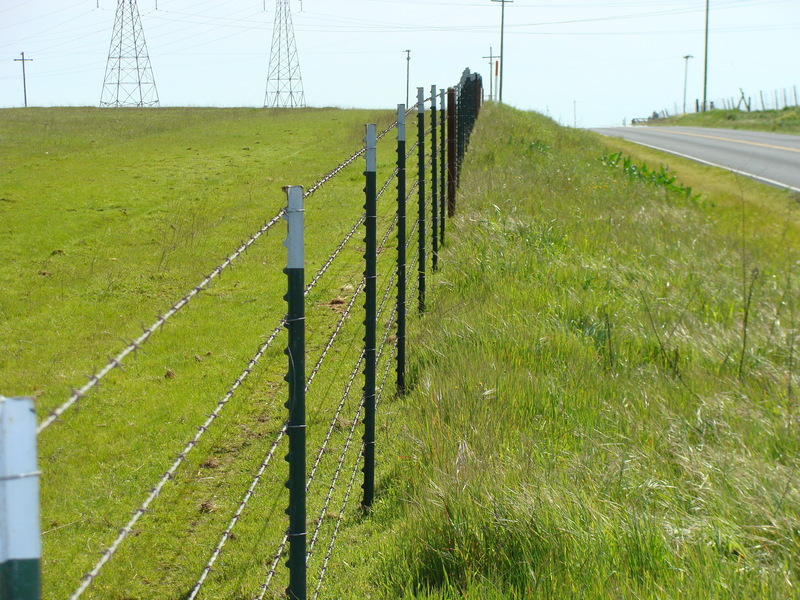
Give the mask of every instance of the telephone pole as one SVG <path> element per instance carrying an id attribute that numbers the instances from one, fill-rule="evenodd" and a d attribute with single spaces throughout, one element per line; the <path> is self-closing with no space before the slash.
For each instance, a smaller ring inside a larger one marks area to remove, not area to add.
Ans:
<path id="1" fill-rule="evenodd" d="M 411 49 L 407 49 L 403 51 L 407 54 L 407 83 L 406 106 L 405 104 L 407 110 L 409 107 L 409 100 L 410 78 L 410 55 Z"/>
<path id="2" fill-rule="evenodd" d="M 490 92 L 489 99 L 491 102 L 494 98 L 492 82 L 493 79 L 492 72 L 494 68 L 494 60 L 501 57 L 498 55 L 493 55 L 493 50 L 490 45 L 490 54 L 487 56 L 483 56 L 484 59 L 489 59 L 489 68 L 490 66 L 489 74 Z"/>
<path id="3" fill-rule="evenodd" d="M 703 102 L 702 110 L 704 113 L 707 109 L 707 87 L 708 65 L 708 48 L 709 26 L 709 0 L 706 0 L 705 29 L 705 41 L 704 64 Z"/>
<path id="4" fill-rule="evenodd" d="M 27 95 L 26 74 L 25 63 L 33 61 L 33 59 L 26 59 L 23 51 L 20 59 L 14 59 L 15 62 L 21 62 L 22 64 L 23 81 L 24 101 L 24 105 L 27 109 L 28 105 L 27 100 Z"/>
<path id="5" fill-rule="evenodd" d="M 513 2 L 513 0 L 490 0 L 493 2 L 500 2 L 502 7 L 501 12 L 501 43 L 500 54 L 501 58 L 500 67 L 500 78 L 498 96 L 499 94 L 499 102 L 502 103 L 503 99 L 503 88 L 504 78 L 503 74 L 504 70 L 504 22 L 505 4 Z"/>
<path id="6" fill-rule="evenodd" d="M 683 100 L 683 113 L 686 114 L 686 98 L 687 92 L 688 70 L 688 60 L 694 57 L 691 55 L 684 55 L 685 65 L 684 89 Z"/>

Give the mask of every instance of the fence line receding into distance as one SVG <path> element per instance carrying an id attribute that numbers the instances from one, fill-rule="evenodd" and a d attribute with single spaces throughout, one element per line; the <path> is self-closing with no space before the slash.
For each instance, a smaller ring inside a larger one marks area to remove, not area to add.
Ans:
<path id="1" fill-rule="evenodd" d="M 426 267 L 441 268 L 440 248 L 444 245 L 445 219 L 455 215 L 457 181 L 468 140 L 481 106 L 482 78 L 466 70 L 458 84 L 448 90 L 434 88 L 426 99 L 421 87 L 417 102 L 418 138 L 410 150 L 406 148 L 406 116 L 414 110 L 399 104 L 396 122 L 378 134 L 375 125 L 367 124 L 366 145 L 304 191 L 300 186 L 287 186 L 287 207 L 280 210 L 254 234 L 108 362 L 39 424 L 36 434 L 41 435 L 57 421 L 69 428 L 68 410 L 88 394 L 132 353 L 140 350 L 165 323 L 185 307 L 283 218 L 289 221 L 287 277 L 288 314 L 278 322 L 194 433 L 136 506 L 90 570 L 77 583 L 70 600 L 81 598 L 153 508 L 155 501 L 180 470 L 203 437 L 217 422 L 221 413 L 257 368 L 285 326 L 289 331 L 286 415 L 281 425 L 263 438 L 264 455 L 242 497 L 232 502 L 233 510 L 206 556 L 185 593 L 190 600 L 196 598 L 217 571 L 226 546 L 268 472 L 276 469 L 275 455 L 288 438 L 288 518 L 275 542 L 276 552 L 264 560 L 263 583 L 252 594 L 280 593 L 272 586 L 277 575 L 288 584 L 286 596 L 303 600 L 311 593 L 316 599 L 322 590 L 345 515 L 352 508 L 353 490 L 360 469 L 363 473 L 361 509 L 368 511 L 376 494 L 375 461 L 381 442 L 376 436 L 375 418 L 381 399 L 407 392 L 406 304 L 416 296 L 421 314 L 425 307 Z M 366 157 L 364 211 L 305 285 L 303 215 L 315 207 L 305 201 L 354 164 L 362 156 Z M 306 374 L 305 323 L 317 316 L 318 305 L 307 303 L 309 294 L 342 258 L 344 249 L 357 244 L 356 232 L 365 230 L 364 272 L 344 282 L 352 297 L 342 303 L 339 318 L 320 350 L 310 374 Z M 305 398 L 310 385 L 325 368 L 333 372 L 326 376 L 344 389 L 331 406 L 311 408 L 315 423 L 330 409 L 330 417 L 310 436 Z M 378 190 L 378 142 L 394 129 L 397 133 L 397 162 Z M 356 302 L 364 298 L 363 348 L 357 349 L 343 332 L 358 329 Z M 418 215 L 408 232 L 407 203 L 415 192 L 418 197 Z M 416 151 L 417 171 L 410 181 L 406 161 Z M 359 371 L 364 371 L 364 387 L 359 394 L 354 390 Z M 397 194 L 391 203 L 385 200 L 393 180 L 397 185 Z M 277 566 L 288 551 L 288 571 L 282 575 Z M 330 446 L 333 437 L 342 437 L 338 456 Z M 418 276 L 409 290 L 407 272 L 416 268 Z M 397 239 L 397 255 L 387 251 L 390 239 Z M 426 104 L 430 108 L 431 128 L 425 129 Z M 365 428 L 361 444 L 355 443 L 358 426 Z M 416 244 L 411 263 L 407 264 L 406 251 Z M 328 534 L 324 554 L 315 550 Z M 309 569 L 313 570 L 314 584 L 308 588 Z M 307 470 L 307 455 L 315 457 Z M 329 508 L 332 504 L 339 510 L 332 515 Z M 395 381 L 388 377 L 394 365 Z"/>

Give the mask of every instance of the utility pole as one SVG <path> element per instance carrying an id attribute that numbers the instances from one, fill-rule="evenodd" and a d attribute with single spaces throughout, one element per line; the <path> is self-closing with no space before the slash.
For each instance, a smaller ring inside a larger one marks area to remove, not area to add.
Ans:
<path id="1" fill-rule="evenodd" d="M 705 42 L 704 65 L 703 101 L 702 109 L 704 113 L 707 109 L 707 89 L 708 67 L 708 49 L 709 27 L 709 0 L 706 0 L 705 30 Z"/>
<path id="2" fill-rule="evenodd" d="M 573 102 L 573 117 L 574 128 L 577 128 L 577 102 L 575 99 Z"/>
<path id="3" fill-rule="evenodd" d="M 489 74 L 490 92 L 489 99 L 491 102 L 494 98 L 492 82 L 493 78 L 492 73 L 493 68 L 494 70 L 494 63 L 495 59 L 501 58 L 499 56 L 493 55 L 493 50 L 490 45 L 490 53 L 488 56 L 484 56 L 481 58 L 489 59 L 489 68 L 490 66 Z"/>
<path id="4" fill-rule="evenodd" d="M 505 4 L 508 3 L 513 2 L 513 0 L 490 0 L 493 2 L 500 2 L 502 7 L 501 12 L 501 43 L 500 54 L 501 58 L 500 67 L 500 74 L 499 89 L 498 93 L 499 97 L 499 102 L 502 103 L 503 99 L 503 87 L 504 79 L 503 75 L 504 67 L 504 22 Z"/>
<path id="5" fill-rule="evenodd" d="M 410 108 L 409 107 L 410 71 L 410 55 L 411 49 L 407 49 L 403 51 L 407 54 L 407 82 L 406 105 L 406 109 Z"/>
<path id="6" fill-rule="evenodd" d="M 24 101 L 24 105 L 27 109 L 28 104 L 27 101 L 27 95 L 26 74 L 25 63 L 33 61 L 33 59 L 26 59 L 24 51 L 21 54 L 21 59 L 14 59 L 15 62 L 22 62 L 23 81 Z"/>
<path id="7" fill-rule="evenodd" d="M 686 114 L 686 100 L 687 92 L 688 70 L 688 60 L 694 57 L 691 55 L 684 55 L 685 65 L 684 89 L 683 100 L 683 113 Z"/>

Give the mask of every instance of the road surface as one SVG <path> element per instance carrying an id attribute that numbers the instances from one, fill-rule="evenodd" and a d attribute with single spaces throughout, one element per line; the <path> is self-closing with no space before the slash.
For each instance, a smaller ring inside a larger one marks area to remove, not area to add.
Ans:
<path id="1" fill-rule="evenodd" d="M 683 127 L 619 127 L 592 130 L 603 135 L 618 137 L 652 148 L 732 171 L 781 188 L 787 188 L 800 193 L 800 136 L 738 130 Z"/>

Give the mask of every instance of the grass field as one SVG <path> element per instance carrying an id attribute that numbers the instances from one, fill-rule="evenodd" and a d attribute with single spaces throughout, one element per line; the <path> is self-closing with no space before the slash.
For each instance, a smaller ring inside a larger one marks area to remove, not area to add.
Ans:
<path id="1" fill-rule="evenodd" d="M 739 110 L 715 110 L 702 113 L 691 113 L 653 121 L 652 124 L 659 125 L 675 125 L 753 130 L 791 134 L 800 134 L 800 107 L 788 107 L 780 110 L 772 110 L 747 112 Z"/>
<path id="2" fill-rule="evenodd" d="M 410 325 L 413 390 L 404 398 L 383 397 L 379 410 L 379 499 L 370 515 L 348 509 L 321 598 L 617 598 L 797 598 L 800 523 L 797 306 L 800 225 L 796 196 L 556 124 L 541 116 L 488 104 L 477 124 L 462 174 L 457 217 L 449 223 L 440 274 L 428 283 L 430 312 Z M 391 115 L 352 111 L 106 110 L 0 111 L 2 245 L 2 371 L 6 394 L 36 394 L 42 417 L 95 369 L 187 290 L 283 205 L 281 184 L 313 182 L 359 146 L 364 122 L 389 123 Z M 45 598 L 68 596 L 284 314 L 282 229 L 273 230 L 106 382 L 40 436 L 43 500 Z M 156 501 L 84 598 L 186 598 L 281 423 L 285 358 L 276 344 Z M 284 476 L 274 472 L 259 488 L 200 598 L 254 598 L 284 524 Z M 362 212 L 360 163 L 341 175 L 308 204 L 309 273 L 326 258 Z M 315 357 L 337 315 L 331 299 L 348 298 L 359 275 L 358 238 L 310 297 L 309 344 Z M 336 402 L 361 336 L 356 323 L 342 334 L 349 342 L 315 384 L 308 430 L 317 440 L 324 432 L 323 409 Z M 652 166 L 666 159 L 699 197 L 633 180 L 601 162 L 602 155 L 620 150 Z M 380 146 L 379 183 L 389 174 L 394 156 L 389 141 Z M 393 207 L 383 202 L 379 234 L 388 227 Z M 334 448 L 342 448 L 348 422 L 335 433 Z M 321 550 L 308 561 L 313 576 L 319 569 Z M 327 478 L 334 466 L 327 457 L 320 467 Z M 339 494 L 327 510 L 338 517 Z M 314 507 L 325 491 L 311 488 Z"/>

